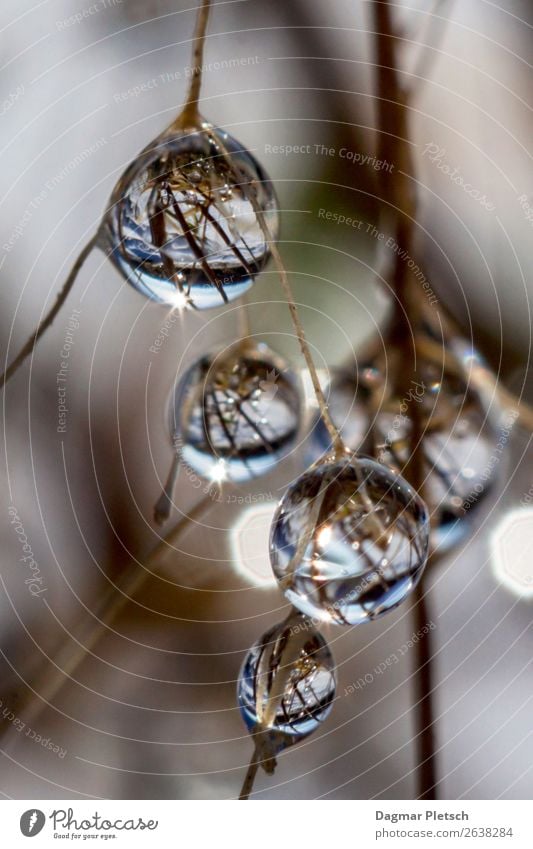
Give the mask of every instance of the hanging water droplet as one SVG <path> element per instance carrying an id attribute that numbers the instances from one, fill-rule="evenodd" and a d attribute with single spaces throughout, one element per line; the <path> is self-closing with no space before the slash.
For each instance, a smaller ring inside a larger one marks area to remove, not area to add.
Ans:
<path id="1" fill-rule="evenodd" d="M 351 625 L 371 620 L 393 609 L 407 597 L 421 577 L 428 555 L 429 520 L 425 504 L 404 479 L 373 459 L 362 457 L 353 459 L 325 460 L 304 473 L 286 492 L 273 519 L 270 548 L 272 568 L 288 600 L 303 613 L 319 620 Z"/>
<path id="2" fill-rule="evenodd" d="M 173 444 L 182 465 L 211 480 L 243 482 L 267 473 L 289 454 L 295 443 L 300 421 L 300 398 L 296 380 L 284 361 L 263 344 L 239 344 L 227 351 L 202 358 L 187 371 L 174 390 L 171 402 L 171 431 Z"/>
<path id="3" fill-rule="evenodd" d="M 270 629 L 252 647 L 245 658 L 238 680 L 238 701 L 242 716 L 250 732 L 263 738 L 262 743 L 263 753 L 272 758 L 282 749 L 308 736 L 323 722 L 330 713 L 336 690 L 335 667 L 332 655 L 324 639 L 304 616 L 294 613 L 288 620 Z"/>
<path id="4" fill-rule="evenodd" d="M 274 188 L 259 163 L 240 143 L 224 132 L 205 123 L 200 127 L 179 131 L 166 131 L 143 151 L 124 173 L 113 191 L 101 233 L 101 247 L 112 250 L 111 258 L 128 281 L 145 296 L 169 306 L 189 306 L 200 310 L 220 306 L 241 296 L 250 288 L 255 277 L 269 259 L 269 249 L 250 198 L 252 191 L 273 239 L 278 235 L 279 219 Z"/>
<path id="5" fill-rule="evenodd" d="M 496 435 L 477 392 L 460 375 L 454 374 L 433 363 L 422 362 L 417 377 L 406 389 L 403 397 L 389 393 L 383 372 L 372 366 L 372 381 L 367 380 L 370 367 L 362 367 L 356 374 L 340 373 L 333 380 L 329 390 L 329 408 L 333 421 L 339 429 L 347 448 L 376 456 L 382 463 L 402 473 L 409 459 L 412 416 L 415 406 L 419 408 L 424 481 L 423 494 L 431 515 L 432 527 L 432 547 L 441 552 L 458 543 L 469 527 L 464 519 L 482 502 L 491 490 L 497 467 L 491 460 L 496 442 Z M 318 422 L 314 432 L 311 458 L 315 459 L 331 447 L 326 429 Z"/>

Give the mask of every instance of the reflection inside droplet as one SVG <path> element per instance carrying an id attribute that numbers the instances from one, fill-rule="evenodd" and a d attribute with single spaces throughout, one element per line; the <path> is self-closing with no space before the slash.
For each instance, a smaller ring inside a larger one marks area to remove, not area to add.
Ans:
<path id="1" fill-rule="evenodd" d="M 215 465 L 211 471 L 209 476 L 212 481 L 219 483 L 224 482 L 227 478 L 227 469 L 226 464 L 224 460 L 219 460 Z"/>
<path id="2" fill-rule="evenodd" d="M 142 294 L 160 303 L 202 310 L 220 306 L 242 296 L 251 286 L 269 258 L 270 250 L 255 209 L 252 194 L 273 239 L 278 236 L 279 218 L 273 186 L 257 161 L 240 143 L 224 132 L 206 124 L 179 131 L 167 130 L 144 150 L 127 169 L 115 187 L 101 231 L 101 243 L 125 278 Z"/>
<path id="3" fill-rule="evenodd" d="M 284 622 L 270 629 L 252 647 L 245 658 L 240 674 L 237 688 L 239 705 L 244 722 L 251 733 L 264 732 L 271 733 L 268 739 L 271 746 L 278 751 L 293 743 L 303 739 L 317 729 L 330 713 L 335 696 L 336 682 L 334 661 L 328 646 L 321 634 L 317 632 L 310 621 L 296 614 Z"/>
<path id="4" fill-rule="evenodd" d="M 420 578 L 427 559 L 429 522 L 426 506 L 406 481 L 386 467 L 369 458 L 330 459 L 309 469 L 287 489 L 274 516 L 270 541 L 270 552 L 273 571 L 287 599 L 301 612 L 319 621 L 350 625 L 373 620 L 393 609 L 408 597 Z"/>
<path id="5" fill-rule="evenodd" d="M 170 429 L 173 445 L 182 465 L 197 474 L 216 482 L 226 480 L 241 484 L 272 471 L 280 461 L 288 457 L 295 444 L 300 420 L 300 399 L 297 381 L 285 362 L 262 343 L 251 345 L 236 345 L 225 351 L 203 357 L 191 366 L 176 383 L 171 396 Z"/>

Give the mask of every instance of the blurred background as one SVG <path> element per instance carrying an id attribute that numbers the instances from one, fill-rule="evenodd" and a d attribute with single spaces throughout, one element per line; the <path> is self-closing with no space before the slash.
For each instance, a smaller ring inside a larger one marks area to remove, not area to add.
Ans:
<path id="1" fill-rule="evenodd" d="M 0 608 L 1 794 L 11 798 L 235 798 L 253 748 L 235 706 L 235 683 L 244 652 L 267 628 L 284 617 L 287 604 L 269 575 L 266 541 L 272 508 L 289 482 L 309 464 L 306 433 L 316 413 L 306 382 L 307 414 L 298 448 L 280 470 L 234 492 L 256 497 L 256 508 L 224 498 L 189 528 L 165 559 L 160 577 L 152 577 L 45 710 L 35 712 L 34 682 L 54 680 L 56 654 L 85 634 L 100 600 L 116 580 L 134 570 L 160 538 L 151 515 L 173 456 L 165 416 L 174 376 L 202 354 L 238 337 L 237 306 L 181 315 L 157 353 L 150 351 L 169 313 L 141 298 L 96 250 L 86 264 L 60 316 L 2 396 L 4 436 Z M 186 92 L 195 10 L 181 0 L 4 0 L 0 14 L 2 149 L 0 184 L 1 352 L 9 362 L 53 300 L 80 248 L 95 231 L 115 182 L 131 159 L 173 120 Z M 366 226 L 377 223 L 376 170 L 369 163 L 376 150 L 372 25 L 368 1 L 215 2 L 206 45 L 202 112 L 252 150 L 275 182 L 282 211 L 281 247 L 311 346 L 322 371 L 350 361 L 380 329 L 390 307 L 389 293 L 375 281 L 379 245 Z M 530 401 L 532 172 L 531 165 L 531 3 L 431 3 L 414 0 L 398 6 L 405 85 L 417 86 L 410 121 L 421 211 L 416 243 L 435 292 L 507 387 Z M 431 572 L 428 597 L 433 639 L 440 798 L 529 798 L 532 779 L 531 600 L 524 582 L 533 534 L 533 471 L 529 434 L 516 425 L 498 465 L 498 484 L 476 518 L 469 539 Z M 323 629 L 338 662 L 338 700 L 322 731 L 281 757 L 274 778 L 258 777 L 256 798 L 414 798 L 413 658 L 409 652 L 362 688 L 349 687 L 396 653 L 414 633 L 409 605 L 364 628 Z M 303 364 L 277 277 L 270 265 L 249 294 L 252 330 L 299 369 Z M 15 509 L 47 592 L 32 596 L 11 509 Z M 69 343 L 66 432 L 58 433 L 57 379 L 65 343 Z M 184 474 L 178 481 L 176 504 L 183 513 L 198 501 L 198 493 Z M 325 219 L 321 209 L 365 222 L 362 229 Z"/>

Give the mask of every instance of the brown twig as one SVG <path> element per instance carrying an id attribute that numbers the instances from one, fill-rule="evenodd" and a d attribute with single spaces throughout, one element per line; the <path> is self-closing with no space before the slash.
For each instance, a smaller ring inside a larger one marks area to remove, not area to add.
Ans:
<path id="1" fill-rule="evenodd" d="M 435 800 L 437 796 L 435 745 L 435 728 L 432 695 L 433 690 L 431 633 L 429 629 L 422 639 L 418 640 L 414 657 L 414 702 L 416 706 L 417 748 L 417 767 L 416 771 L 417 799 Z M 416 589 L 413 606 L 414 632 L 419 634 L 428 624 L 427 582 L 423 575 Z M 432 565 L 430 557 L 427 569 Z"/>
<path id="2" fill-rule="evenodd" d="M 34 726 L 41 714 L 73 676 L 86 657 L 91 654 L 103 635 L 110 630 L 113 623 L 129 603 L 161 566 L 161 562 L 174 547 L 180 536 L 192 523 L 200 518 L 213 502 L 208 495 L 181 517 L 171 532 L 156 545 L 144 560 L 144 565 L 128 566 L 118 580 L 103 595 L 96 603 L 89 622 L 85 622 L 78 635 L 63 644 L 55 657 L 44 668 L 41 676 L 26 693 L 27 704 L 22 699 L 21 710 L 27 723 Z"/>
<path id="3" fill-rule="evenodd" d="M 420 357 L 428 361 L 433 362 L 449 373 L 460 377 L 467 381 L 476 391 L 490 397 L 495 396 L 499 403 L 504 409 L 517 411 L 519 424 L 528 431 L 533 433 L 533 408 L 503 386 L 491 369 L 480 363 L 469 363 L 466 367 L 452 351 L 424 336 L 419 336 L 415 339 L 416 349 Z"/>
<path id="4" fill-rule="evenodd" d="M 248 800 L 251 793 L 260 764 L 259 754 L 257 748 L 255 746 L 245 777 L 239 796 L 239 800 Z"/>
<path id="5" fill-rule="evenodd" d="M 409 383 L 416 371 L 416 351 L 410 341 L 420 318 L 419 296 L 413 288 L 407 264 L 400 257 L 411 256 L 416 215 L 416 199 L 409 176 L 413 171 L 409 143 L 407 95 L 400 85 L 396 52 L 398 41 L 391 14 L 391 4 L 382 0 L 373 0 L 376 41 L 378 116 L 379 137 L 378 142 L 379 156 L 396 164 L 393 174 L 382 172 L 382 194 L 393 222 L 398 249 L 394 266 L 392 282 L 396 297 L 395 320 L 390 340 L 404 355 L 397 358 L 398 367 L 393 376 L 396 392 Z M 428 640 L 419 640 L 417 644 L 415 685 L 418 697 L 415 702 L 418 746 L 418 798 L 435 799 L 435 763 L 433 729 L 433 711 L 431 691 L 431 657 Z M 410 447 L 405 473 L 415 489 L 421 490 L 424 479 L 424 454 L 421 448 L 423 429 L 422 411 L 414 405 L 409 441 Z M 416 591 L 414 609 L 417 629 L 426 624 L 426 583 L 423 576 Z"/>
<path id="6" fill-rule="evenodd" d="M 276 243 L 272 236 L 263 212 L 257 200 L 256 194 L 259 187 L 253 180 L 248 183 L 242 183 L 242 189 L 253 209 L 264 236 L 265 242 L 269 246 L 287 301 L 294 329 L 312 381 L 313 387 L 322 418 L 330 436 L 336 457 L 345 456 L 346 449 L 339 431 L 333 423 L 320 383 L 316 367 L 308 344 L 282 258 Z M 232 172 L 234 170 L 231 155 L 220 140 L 216 141 Z"/>
<path id="7" fill-rule="evenodd" d="M 198 105 L 201 93 L 202 75 L 202 66 L 206 33 L 210 12 L 211 0 L 203 0 L 197 15 L 196 27 L 193 42 L 191 62 L 192 68 L 192 75 L 185 104 L 179 116 L 172 125 L 173 129 L 181 129 L 185 127 L 193 127 L 199 125 L 200 117 Z"/>
<path id="8" fill-rule="evenodd" d="M 178 474 L 180 461 L 177 451 L 173 458 L 169 473 L 160 497 L 155 506 L 154 511 L 154 519 L 158 525 L 162 525 L 168 520 L 171 511 L 173 495 Z"/>
<path id="9" fill-rule="evenodd" d="M 83 265 L 90 254 L 97 244 L 97 235 L 95 235 L 84 247 L 75 261 L 63 286 L 53 306 L 45 317 L 39 324 L 28 341 L 21 350 L 13 362 L 0 377 L 0 389 L 3 388 L 24 362 L 32 353 L 38 341 L 45 332 L 51 325 L 65 302 Z"/>
<path id="10" fill-rule="evenodd" d="M 320 384 L 316 367 L 307 342 L 304 329 L 300 319 L 295 300 L 279 250 L 275 242 L 271 240 L 271 236 L 265 221 L 262 210 L 255 209 L 266 240 L 270 240 L 270 248 L 287 301 L 289 310 L 298 341 L 310 375 L 321 416 L 330 436 L 336 457 L 345 456 L 346 449 L 339 431 L 333 422 Z"/>

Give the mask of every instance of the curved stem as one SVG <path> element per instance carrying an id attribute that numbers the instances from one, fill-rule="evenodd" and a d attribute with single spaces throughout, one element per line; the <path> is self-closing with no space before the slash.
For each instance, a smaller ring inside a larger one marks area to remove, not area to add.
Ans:
<path id="1" fill-rule="evenodd" d="M 89 255 L 96 246 L 98 238 L 96 234 L 84 247 L 75 261 L 63 286 L 53 306 L 45 317 L 39 324 L 30 338 L 21 350 L 13 362 L 0 377 L 0 390 L 4 386 L 16 372 L 27 358 L 33 351 L 38 341 L 52 323 L 66 300 L 78 275 L 78 274 Z"/>
<path id="2" fill-rule="evenodd" d="M 398 366 L 393 377 L 395 390 L 402 392 L 403 388 L 416 373 L 416 350 L 414 364 L 409 339 L 420 320 L 421 310 L 420 299 L 413 289 L 407 263 L 401 257 L 412 255 L 414 228 L 417 211 L 417 199 L 408 176 L 414 171 L 409 144 L 410 132 L 406 94 L 399 81 L 397 54 L 397 35 L 392 16 L 393 4 L 387 0 L 373 0 L 373 8 L 377 71 L 378 147 L 380 156 L 395 163 L 396 167 L 391 175 L 382 174 L 382 194 L 392 215 L 398 248 L 392 280 L 396 298 L 396 321 L 391 339 L 399 349 Z M 431 677 L 431 655 L 430 642 L 427 635 L 417 642 L 414 715 L 417 728 L 418 750 L 417 754 L 418 796 L 425 799 L 434 798 L 436 784 Z M 414 404 L 409 440 L 409 456 L 404 473 L 416 490 L 423 490 L 424 462 L 421 444 L 423 430 L 422 411 Z M 425 582 L 422 578 L 416 591 L 413 613 L 416 633 L 427 624 Z"/>
<path id="3" fill-rule="evenodd" d="M 171 532 L 156 545 L 144 560 L 144 566 L 137 564 L 136 568 L 127 567 L 119 578 L 103 595 L 96 605 L 88 624 L 81 628 L 77 638 L 74 636 L 63 644 L 55 657 L 51 658 L 51 668 L 47 663 L 41 676 L 32 686 L 28 695 L 28 709 L 25 710 L 24 699 L 19 704 L 19 710 L 24 713 L 26 724 L 34 725 L 41 714 L 72 677 L 83 661 L 93 650 L 105 632 L 109 630 L 112 624 L 132 599 L 157 571 L 163 559 L 192 522 L 201 517 L 213 502 L 207 496 L 181 518 Z"/>
<path id="4" fill-rule="evenodd" d="M 528 431 L 533 433 L 533 408 L 501 384 L 497 377 L 490 369 L 479 363 L 471 365 L 465 368 L 456 354 L 427 338 L 420 336 L 415 339 L 417 352 L 425 359 L 435 363 L 450 373 L 467 380 L 478 392 L 489 396 L 496 395 L 501 405 L 505 409 L 516 411 L 519 424 Z"/>
<path id="5" fill-rule="evenodd" d="M 286 271 L 278 247 L 271 237 L 262 212 L 256 205 L 256 213 L 265 237 L 270 243 L 270 248 L 287 301 L 292 321 L 311 379 L 322 418 L 332 441 L 334 452 L 337 457 L 345 456 L 346 450 L 343 440 L 331 417 L 319 380 L 317 371 L 306 338 Z"/>
<path id="6" fill-rule="evenodd" d="M 330 436 L 336 457 L 346 456 L 346 449 L 343 440 L 330 415 L 326 401 L 320 385 L 317 371 L 306 338 L 286 271 L 279 250 L 266 222 L 264 214 L 257 200 L 258 183 L 254 180 L 244 183 L 240 181 L 240 187 L 251 205 L 261 228 L 265 241 L 270 247 L 271 252 L 288 304 L 291 317 L 301 350 L 311 377 L 313 387 L 322 418 Z M 221 139 L 217 137 L 217 145 L 232 172 L 235 173 L 231 155 L 222 143 Z"/>
<path id="7" fill-rule="evenodd" d="M 201 93 L 202 77 L 202 67 L 206 33 L 210 12 L 211 0 L 203 0 L 197 14 L 196 27 L 193 42 L 191 60 L 192 74 L 186 101 L 180 114 L 172 126 L 176 128 L 196 126 L 199 122 L 200 116 L 198 105 Z"/>
<path id="8" fill-rule="evenodd" d="M 523 428 L 533 434 L 533 408 L 526 403 L 522 401 L 514 394 L 501 385 L 497 380 L 496 376 L 492 374 L 489 370 L 484 370 L 486 379 L 491 381 L 501 403 L 504 408 L 513 409 L 518 413 L 518 421 Z"/>
<path id="9" fill-rule="evenodd" d="M 250 762 L 239 796 L 239 800 L 248 800 L 251 793 L 260 764 L 259 755 L 257 748 L 255 746 Z"/>
<path id="10" fill-rule="evenodd" d="M 172 501 L 179 468 L 180 460 L 177 451 L 174 455 L 169 474 L 161 495 L 154 509 L 154 519 L 158 525 L 164 524 L 169 518 L 172 506 Z"/>
<path id="11" fill-rule="evenodd" d="M 417 735 L 417 786 L 416 795 L 417 799 L 435 800 L 437 796 L 437 789 L 433 709 L 433 699 L 431 630 L 426 633 L 416 644 L 415 659 L 415 708 Z M 417 586 L 414 601 L 414 625 L 415 633 L 420 633 L 429 623 L 428 613 L 426 581 L 427 570 Z M 431 560 L 426 567 L 428 571 L 431 566 Z"/>

